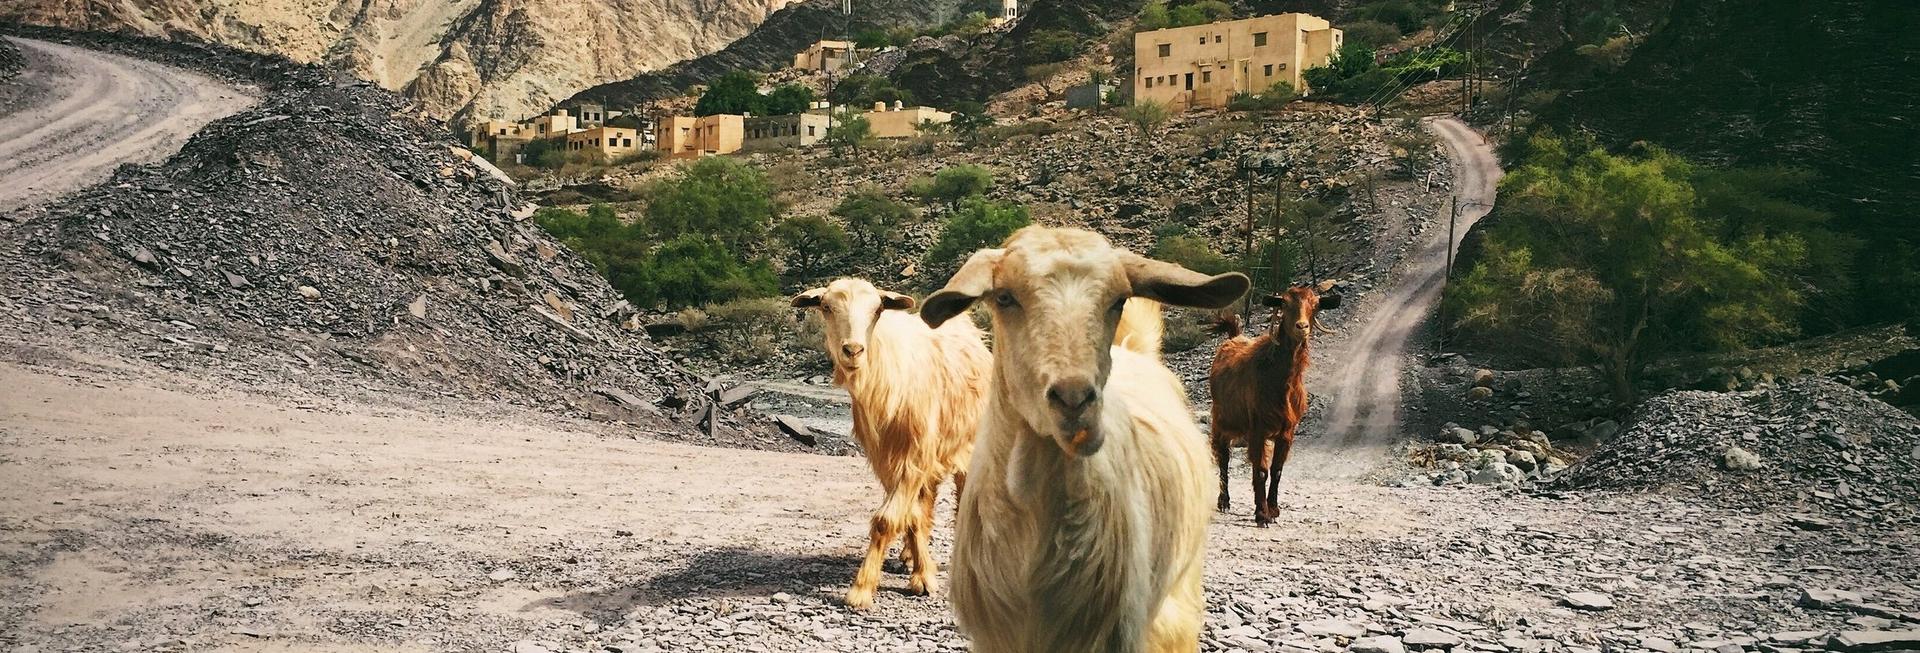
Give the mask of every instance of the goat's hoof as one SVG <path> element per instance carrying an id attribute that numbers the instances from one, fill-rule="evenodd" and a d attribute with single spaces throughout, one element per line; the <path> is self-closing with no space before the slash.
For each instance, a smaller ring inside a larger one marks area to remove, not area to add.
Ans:
<path id="1" fill-rule="evenodd" d="M 937 581 L 930 579 L 924 579 L 916 576 L 909 579 L 907 587 L 908 593 L 917 596 L 927 596 L 933 593 L 937 588 Z"/>
<path id="2" fill-rule="evenodd" d="M 849 608 L 859 611 L 863 611 L 871 607 L 874 599 L 874 593 L 870 590 L 863 591 L 859 590 L 849 591 L 846 597 L 846 603 Z"/>
<path id="3" fill-rule="evenodd" d="M 1229 499 L 1225 497 L 1221 497 L 1217 502 L 1217 509 L 1222 512 L 1230 511 L 1231 507 L 1231 504 Z"/>

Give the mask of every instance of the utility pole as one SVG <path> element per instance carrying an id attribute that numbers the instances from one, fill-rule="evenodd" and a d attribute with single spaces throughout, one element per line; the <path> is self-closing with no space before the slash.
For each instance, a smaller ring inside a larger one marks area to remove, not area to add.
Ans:
<path id="1" fill-rule="evenodd" d="M 1274 182 L 1274 210 L 1272 222 L 1272 241 L 1274 245 L 1268 258 L 1268 265 L 1270 269 L 1269 282 L 1269 288 L 1274 292 L 1278 292 L 1288 286 L 1283 272 L 1278 266 L 1279 250 L 1278 244 L 1281 240 L 1282 233 L 1282 195 L 1284 188 L 1286 175 L 1276 175 Z"/>
<path id="2" fill-rule="evenodd" d="M 1243 258 L 1248 269 L 1250 279 L 1255 258 L 1252 248 L 1254 224 L 1254 204 L 1252 170 L 1248 156 L 1242 153 L 1239 162 L 1240 173 L 1244 183 L 1246 204 L 1245 209 L 1245 230 L 1243 236 Z M 1243 298 L 1243 321 L 1251 322 L 1251 312 L 1252 292 L 1247 292 Z"/>

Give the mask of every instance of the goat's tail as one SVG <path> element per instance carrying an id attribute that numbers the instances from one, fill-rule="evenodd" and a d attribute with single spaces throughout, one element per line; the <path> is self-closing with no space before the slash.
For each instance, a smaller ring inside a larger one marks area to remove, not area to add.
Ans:
<path id="1" fill-rule="evenodd" d="M 1158 359 L 1160 356 L 1164 330 L 1163 309 L 1161 303 L 1148 299 L 1135 297 L 1127 299 L 1117 327 L 1114 340 L 1115 344 L 1129 350 Z"/>
<path id="2" fill-rule="evenodd" d="M 1215 324 L 1215 329 L 1217 333 L 1224 334 L 1228 340 L 1242 336 L 1243 331 L 1243 325 L 1241 317 L 1237 314 L 1229 312 L 1217 320 Z"/>

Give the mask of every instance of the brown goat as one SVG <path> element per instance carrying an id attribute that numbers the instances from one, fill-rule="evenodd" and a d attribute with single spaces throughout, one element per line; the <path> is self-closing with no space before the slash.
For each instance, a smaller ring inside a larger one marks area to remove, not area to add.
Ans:
<path id="1" fill-rule="evenodd" d="M 1338 308 L 1340 294 L 1320 294 L 1311 287 L 1303 285 L 1263 298 L 1262 304 L 1274 308 L 1273 329 L 1258 338 L 1243 336 L 1237 315 L 1222 322 L 1229 331 L 1229 338 L 1219 346 L 1211 368 L 1210 385 L 1212 396 L 1212 440 L 1220 478 L 1218 508 L 1223 511 L 1230 509 L 1228 485 L 1229 458 L 1233 444 L 1245 442 L 1252 471 L 1255 522 L 1264 528 L 1278 516 L 1277 492 L 1281 473 L 1290 452 L 1297 427 L 1308 407 L 1303 378 L 1309 363 L 1309 339 L 1317 324 L 1316 311 Z"/>

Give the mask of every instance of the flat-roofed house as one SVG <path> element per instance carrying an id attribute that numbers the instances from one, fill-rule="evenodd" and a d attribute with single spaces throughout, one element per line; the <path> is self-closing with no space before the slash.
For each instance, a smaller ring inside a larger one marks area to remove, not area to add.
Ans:
<path id="1" fill-rule="evenodd" d="M 794 55 L 793 68 L 811 71 L 837 71 L 849 65 L 853 60 L 855 44 L 849 41 L 831 40 L 822 40 L 813 44 L 803 51 Z"/>
<path id="2" fill-rule="evenodd" d="M 691 157 L 704 155 L 725 154 L 740 151 L 744 137 L 744 115 L 718 114 L 698 117 L 676 116 L 664 118 L 658 121 L 655 130 L 656 147 L 671 157 Z"/>
<path id="3" fill-rule="evenodd" d="M 1196 107 L 1221 108 L 1237 93 L 1259 94 L 1277 81 L 1285 81 L 1298 91 L 1307 91 L 1301 72 L 1307 68 L 1326 65 L 1343 43 L 1342 32 L 1323 19 L 1305 13 L 1288 13 L 1192 26 L 1140 32 L 1135 35 L 1135 65 L 1133 88 L 1135 100 L 1161 102 L 1179 110 Z"/>
<path id="4" fill-rule="evenodd" d="M 830 122 L 829 116 L 816 113 L 803 113 L 790 115 L 768 116 L 750 116 L 743 119 L 744 136 L 741 149 L 747 151 L 810 146 L 824 139 Z"/>

